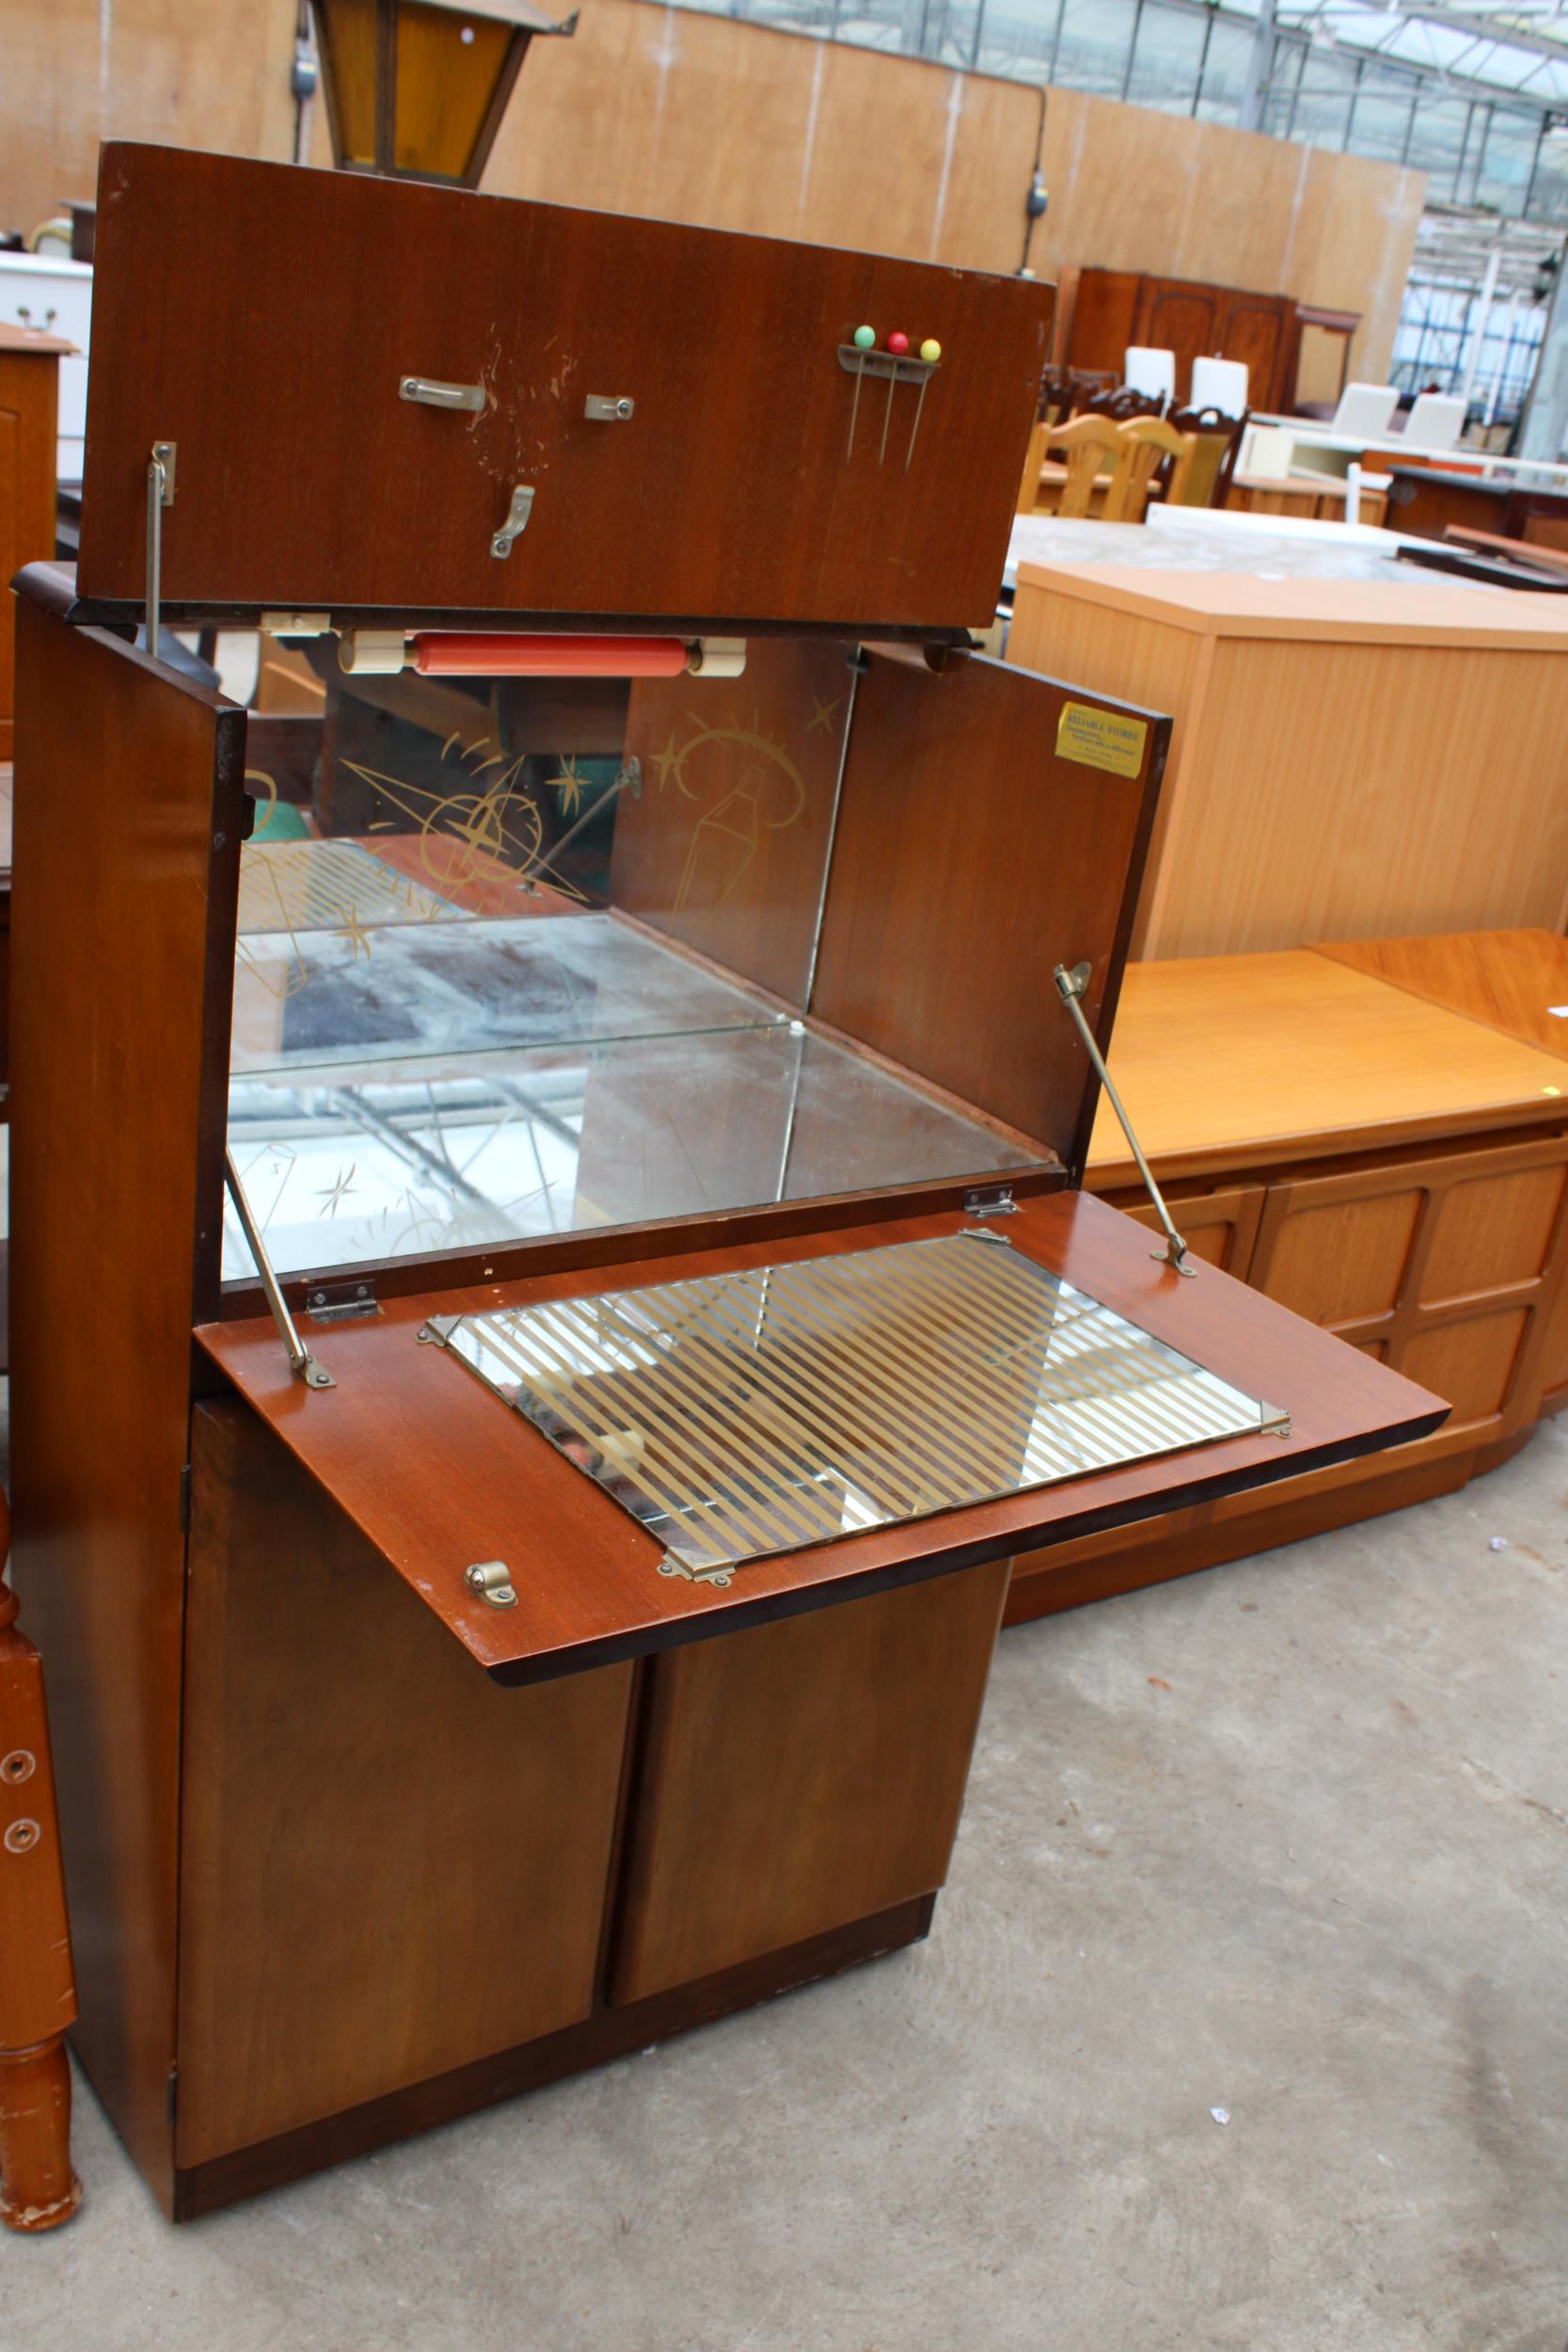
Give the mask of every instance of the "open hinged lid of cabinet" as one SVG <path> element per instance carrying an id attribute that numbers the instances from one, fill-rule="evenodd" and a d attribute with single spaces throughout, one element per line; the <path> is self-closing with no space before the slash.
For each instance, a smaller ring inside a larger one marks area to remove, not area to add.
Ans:
<path id="1" fill-rule="evenodd" d="M 638 622 L 953 634 L 991 619 L 1052 318 L 1053 290 L 1032 280 L 418 184 L 114 142 L 102 154 L 79 593 L 89 620 L 138 614 L 147 594 L 149 460 L 165 446 L 173 493 L 161 513 L 164 615 L 329 612 L 335 617 L 464 615 L 602 629 Z M 861 353 L 853 336 L 869 325 L 879 342 Z"/>
<path id="2" fill-rule="evenodd" d="M 769 997 L 740 1025 L 689 1020 L 675 988 L 585 984 L 573 933 L 626 943 L 710 989 L 750 985 L 693 958 L 675 920 L 695 903 L 650 872 L 634 918 L 630 871 L 610 855 L 608 910 L 557 898 L 521 923 L 578 981 L 546 999 L 575 1019 L 611 1018 L 608 1169 L 636 1173 L 644 1136 L 671 1135 L 701 1185 L 684 1216 L 574 1200 L 578 1158 L 593 1146 L 594 1034 L 542 1049 L 570 1063 L 578 1098 L 540 1102 L 562 1154 L 558 1213 L 542 1230 L 509 1220 L 531 1178 L 484 1202 L 475 1124 L 454 1133 L 434 1112 L 432 1066 L 376 1099 L 376 1026 L 333 1035 L 333 971 L 372 975 L 390 940 L 340 911 L 317 1003 L 309 875 L 283 939 L 272 1047 L 287 1078 L 305 1053 L 360 1057 L 295 1096 L 338 1095 L 349 1111 L 307 1185 L 318 1214 L 285 1286 L 324 1387 L 297 1377 L 259 1293 L 221 1287 L 223 1166 L 244 809 L 244 714 L 106 631 L 69 625 L 59 580 L 29 573 L 19 605 L 25 680 L 18 864 L 48 878 L 24 963 L 40 975 L 52 910 L 74 883 L 82 834 L 117 922 L 89 925 L 94 955 L 67 989 L 62 1024 L 24 1024 L 20 1074 L 50 1152 L 25 1155 L 21 1208 L 35 1232 L 61 1168 L 96 1170 L 113 1135 L 115 1246 L 71 1308 L 70 1356 L 158 1386 L 174 1460 L 188 1421 L 188 1334 L 480 1663 L 516 1681 L 657 1648 L 1304 1470 L 1423 1433 L 1443 1416 L 1438 1401 L 1206 1265 L 1182 1279 L 1136 1225 L 1070 1188 L 1088 1099 L 1084 1060 L 1052 1065 L 1069 1017 L 1049 985 L 1056 960 L 1092 961 L 1104 1022 L 1164 733 L 1163 723 L 976 659 L 942 674 L 888 653 L 826 681 L 801 668 L 787 696 L 799 771 L 825 739 L 838 832 L 803 899 L 816 913 L 792 966 L 770 907 L 784 869 L 731 869 L 801 1008 Z M 372 1268 L 345 1245 L 375 1136 L 390 1128 L 419 1164 L 445 1162 L 462 1205 L 437 1236 L 392 1202 L 415 1237 Z M 671 1090 L 718 1035 L 723 1053 L 766 1050 L 783 1092 L 781 1181 L 757 1178 L 752 1095 L 721 1084 L 701 1117 L 678 1118 Z M 746 786 L 780 728 L 763 668 L 744 726 L 704 725 L 752 738 L 748 771 L 705 770 L 676 736 L 664 798 L 692 853 L 704 818 Z M 1015 1085 L 1031 1120 L 1011 1212 L 990 1216 L 969 1149 L 995 1146 L 995 1090 Z M 538 1076 L 526 1041 L 462 1050 L 454 1088 L 511 1087 L 514 1137 Z M 844 1073 L 872 1072 L 892 1093 L 883 1143 L 942 1153 L 847 1184 L 870 1095 Z M 387 875 L 393 934 L 433 952 L 489 929 L 439 907 L 436 873 L 411 924 Z M 825 1103 L 792 1086 L 792 1054 L 831 1053 Z M 942 1017 L 905 1027 L 904 987 L 946 993 Z M 279 1163 L 307 1156 L 309 1120 L 302 1107 L 277 1133 Z M 373 863 L 388 843 L 372 822 L 363 839 L 304 843 Z M 1133 774 L 1100 762 L 1097 717 L 1138 757 Z M 43 1308 L 41 1260 L 24 1328 L 64 1327 Z M 927 1053 L 947 1060 L 934 1078 L 892 1057 Z M 312 1267 L 337 1275 L 337 1297 L 313 1298 Z M 781 644 L 768 660 L 806 662 L 819 648 Z M 472 837 L 415 830 L 427 848 Z"/>
<path id="3" fill-rule="evenodd" d="M 1184 1281 L 1149 1252 L 1148 1231 L 1086 1196 L 1067 1192 L 1022 1202 L 1003 1227 L 958 1215 L 901 1219 L 388 1301 L 379 1317 L 311 1335 L 333 1387 L 311 1391 L 291 1376 L 271 1325 L 256 1320 L 203 1327 L 199 1343 L 394 1567 L 497 1679 L 519 1683 L 677 1645 L 1255 1486 L 1426 1434 L 1446 1417 L 1441 1402 L 1212 1267 Z"/>
<path id="4" fill-rule="evenodd" d="M 571 1106 L 570 1231 L 368 1267 L 376 1311 L 337 1321 L 344 1263 L 306 1274 L 302 1331 L 330 1388 L 292 1377 L 271 1322 L 255 1311 L 201 1328 L 200 1345 L 476 1658 L 501 1680 L 524 1681 L 673 1645 L 1268 1482 L 1422 1433 L 1442 1406 L 1206 1265 L 1185 1279 L 1151 1253 L 1148 1232 L 1072 1190 L 1094 1107 L 1094 1075 L 1052 979 L 1056 966 L 1088 965 L 1088 1018 L 1107 1035 L 1169 726 L 1160 719 L 977 656 L 935 672 L 909 650 L 780 643 L 758 646 L 744 680 L 638 684 L 626 730 L 641 789 L 618 801 L 607 916 L 559 914 L 535 928 L 557 957 L 601 920 L 711 990 L 722 972 L 770 993 L 771 1025 L 728 1028 L 711 996 L 685 1033 L 619 1039 Z M 326 1194 L 316 1247 L 343 1247 L 332 1163 L 289 1190 Z M 768 1088 L 744 1074 L 761 1057 L 775 1073 Z M 450 1233 L 473 1231 L 467 1197 Z"/>

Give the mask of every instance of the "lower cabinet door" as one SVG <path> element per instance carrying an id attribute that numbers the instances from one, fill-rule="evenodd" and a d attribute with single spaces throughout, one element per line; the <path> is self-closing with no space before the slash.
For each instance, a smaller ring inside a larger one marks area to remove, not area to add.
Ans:
<path id="1" fill-rule="evenodd" d="M 1560 1135 L 1527 1143 L 1452 1152 L 1273 1184 L 1264 1204 L 1249 1276 L 1253 1286 L 1438 1393 L 1452 1404 L 1453 1419 L 1433 1443 L 1470 1430 L 1496 1436 L 1533 1416 L 1539 1397 L 1544 1346 L 1561 1281 L 1568 1238 L 1568 1136 Z"/>
<path id="2" fill-rule="evenodd" d="M 245 1405 L 222 1401 L 194 1415 L 180 1886 L 177 2164 L 190 2168 L 579 2022 L 592 2010 L 630 1711 L 633 1668 L 617 1664 L 515 1692 L 492 1682 Z"/>
<path id="3" fill-rule="evenodd" d="M 939 1888 L 946 1873 L 1009 1571 L 1006 1560 L 664 1653 L 651 1660 L 646 1746 L 633 1804 L 623 1908 L 610 1979 L 611 1999 L 625 2004 L 788 1947 Z"/>

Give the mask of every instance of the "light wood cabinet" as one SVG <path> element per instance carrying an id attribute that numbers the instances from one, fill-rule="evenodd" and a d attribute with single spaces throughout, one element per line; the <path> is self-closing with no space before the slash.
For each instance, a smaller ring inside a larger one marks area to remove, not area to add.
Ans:
<path id="1" fill-rule="evenodd" d="M 1227 956 L 1301 947 L 1316 940 L 1527 923 L 1560 927 L 1568 883 L 1568 620 L 1561 597 L 1433 580 L 1271 580 L 1204 572 L 1022 564 L 1007 657 L 1173 716 L 1172 752 L 1132 934 L 1132 955 L 1146 959 Z"/>
<path id="2" fill-rule="evenodd" d="M 1243 1279 L 1247 1278 L 1266 1196 L 1264 1185 L 1253 1184 L 1212 1191 L 1195 1186 L 1166 1188 L 1164 1196 L 1192 1255 Z M 1157 1233 L 1164 1230 L 1146 1194 L 1127 1192 L 1110 1195 L 1113 1204 Z"/>

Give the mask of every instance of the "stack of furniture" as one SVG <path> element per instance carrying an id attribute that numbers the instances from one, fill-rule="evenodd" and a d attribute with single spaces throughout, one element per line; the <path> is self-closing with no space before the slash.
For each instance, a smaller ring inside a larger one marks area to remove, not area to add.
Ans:
<path id="1" fill-rule="evenodd" d="M 1293 407 L 1303 324 L 1321 327 L 1331 314 L 1304 311 L 1293 297 L 1137 272 L 1085 267 L 1065 274 L 1055 357 L 1059 364 L 1073 368 L 1119 370 L 1129 345 L 1163 347 L 1174 354 L 1177 395 L 1184 404 L 1193 397 L 1192 366 L 1200 357 L 1222 357 L 1246 365 L 1253 406 L 1282 413 Z M 1341 322 L 1334 330 L 1349 337 L 1360 321 L 1350 314 L 1332 314 Z"/>

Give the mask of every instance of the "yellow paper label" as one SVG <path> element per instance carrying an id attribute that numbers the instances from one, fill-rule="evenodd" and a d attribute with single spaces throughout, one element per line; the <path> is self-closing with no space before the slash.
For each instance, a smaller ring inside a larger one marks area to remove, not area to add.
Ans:
<path id="1" fill-rule="evenodd" d="M 1127 777 L 1135 777 L 1141 771 L 1148 731 L 1148 722 L 1117 715 L 1070 700 L 1063 706 L 1058 722 L 1056 747 L 1058 756 Z"/>

